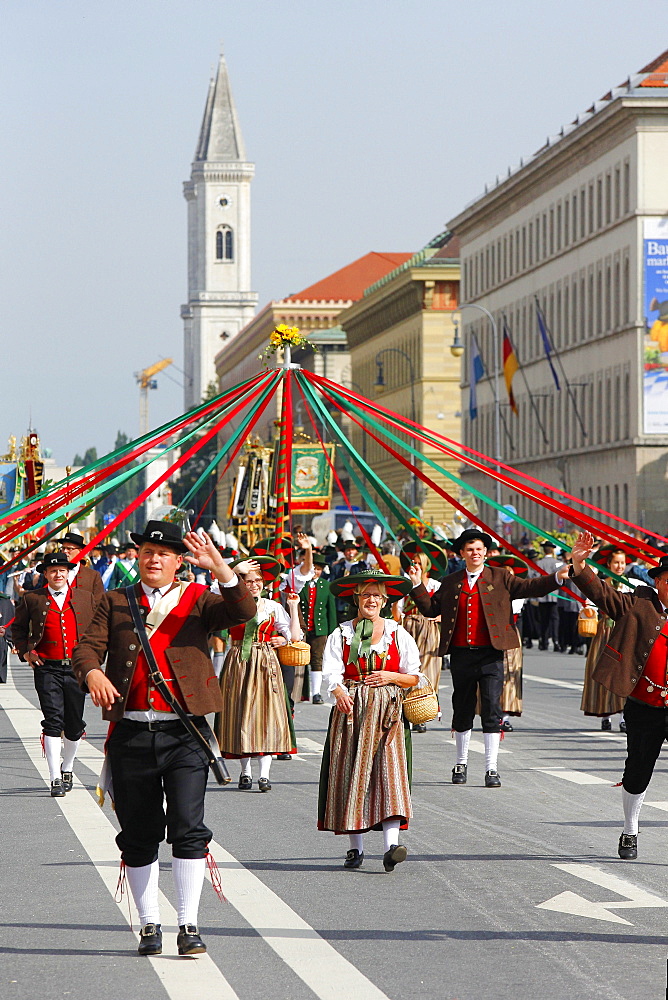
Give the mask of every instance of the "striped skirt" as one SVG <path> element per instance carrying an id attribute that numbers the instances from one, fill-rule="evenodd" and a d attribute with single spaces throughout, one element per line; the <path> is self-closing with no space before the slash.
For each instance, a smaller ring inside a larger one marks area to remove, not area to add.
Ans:
<path id="1" fill-rule="evenodd" d="M 272 647 L 265 643 L 253 643 L 248 661 L 242 661 L 240 644 L 233 644 L 226 656 L 220 675 L 220 686 L 224 709 L 216 716 L 215 729 L 222 755 L 228 758 L 236 758 L 273 753 L 295 752 L 295 748 L 286 701 L 286 692 L 278 659 Z"/>
<path id="2" fill-rule="evenodd" d="M 353 713 L 349 717 L 336 708 L 332 709 L 321 771 L 318 828 L 336 833 L 363 832 L 379 827 L 383 820 L 399 817 L 405 829 L 412 812 L 409 778 L 410 732 L 406 733 L 403 722 L 401 689 L 394 685 L 374 687 L 356 683 L 348 687 L 353 703 Z"/>
<path id="3" fill-rule="evenodd" d="M 422 672 L 426 675 L 434 690 L 437 694 L 442 664 L 442 658 L 438 653 L 440 638 L 440 622 L 428 619 L 421 615 L 408 614 L 404 618 L 403 623 L 404 627 L 414 638 L 421 656 Z"/>
<path id="4" fill-rule="evenodd" d="M 585 664 L 584 685 L 580 709 L 586 716 L 603 717 L 622 712 L 626 699 L 614 694 L 597 682 L 593 680 L 592 675 L 598 658 L 610 635 L 612 628 L 607 625 L 607 618 L 600 617 L 597 632 L 590 645 Z"/>
<path id="5" fill-rule="evenodd" d="M 504 651 L 504 681 L 501 702 L 501 712 L 506 715 L 521 716 L 523 705 L 523 688 L 522 683 L 523 661 L 523 651 L 520 647 Z"/>

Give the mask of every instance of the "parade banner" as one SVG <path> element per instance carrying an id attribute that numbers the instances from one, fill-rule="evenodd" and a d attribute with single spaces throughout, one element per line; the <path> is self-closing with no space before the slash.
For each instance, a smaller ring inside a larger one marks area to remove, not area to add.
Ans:
<path id="1" fill-rule="evenodd" d="M 20 488 L 21 484 L 17 474 L 17 464 L 14 462 L 0 465 L 0 513 L 4 513 L 17 503 L 20 498 Z"/>
<path id="2" fill-rule="evenodd" d="M 331 468 L 319 444 L 294 444 L 292 448 L 292 475 L 291 494 L 292 506 L 294 510 L 303 512 L 314 511 L 318 512 L 329 508 L 331 504 L 333 482 Z M 324 445 L 332 462 L 334 455 L 334 444 Z"/>
<path id="3" fill-rule="evenodd" d="M 643 302 L 645 322 L 643 384 L 643 429 L 645 434 L 668 434 L 668 218 L 644 219 L 643 292 Z"/>

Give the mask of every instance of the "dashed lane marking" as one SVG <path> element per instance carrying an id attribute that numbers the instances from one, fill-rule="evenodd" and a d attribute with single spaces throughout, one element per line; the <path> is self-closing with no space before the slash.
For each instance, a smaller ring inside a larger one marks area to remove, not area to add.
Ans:
<path id="1" fill-rule="evenodd" d="M 476 753 L 484 754 L 485 752 L 484 742 L 483 741 L 471 738 L 469 744 L 469 749 Z M 498 750 L 498 754 L 512 754 L 512 751 L 508 750 L 501 745 Z M 447 738 L 446 742 L 456 746 L 456 740 L 453 738 Z"/>
<path id="2" fill-rule="evenodd" d="M 529 674 L 523 671 L 523 679 L 529 680 L 535 682 L 567 689 L 582 691 L 584 685 L 580 682 L 571 682 Z"/>
<path id="3" fill-rule="evenodd" d="M 626 744 L 627 740 L 625 734 L 614 734 L 609 732 L 601 731 L 591 732 L 593 731 L 581 731 L 579 735 L 606 741 L 619 742 Z"/>

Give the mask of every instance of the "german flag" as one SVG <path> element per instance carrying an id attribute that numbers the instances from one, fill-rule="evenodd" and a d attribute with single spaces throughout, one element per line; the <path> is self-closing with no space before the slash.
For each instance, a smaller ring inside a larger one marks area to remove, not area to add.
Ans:
<path id="1" fill-rule="evenodd" d="M 503 370 L 510 407 L 517 416 L 518 411 L 516 402 L 512 388 L 512 381 L 515 374 L 519 368 L 519 363 L 512 344 L 509 331 L 504 317 L 503 350 Z"/>

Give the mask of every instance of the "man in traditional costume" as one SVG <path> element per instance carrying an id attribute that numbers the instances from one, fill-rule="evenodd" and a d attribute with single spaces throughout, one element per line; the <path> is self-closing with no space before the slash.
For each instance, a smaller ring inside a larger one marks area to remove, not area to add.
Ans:
<path id="1" fill-rule="evenodd" d="M 302 615 L 305 626 L 305 639 L 311 650 L 309 667 L 310 693 L 313 704 L 322 705 L 323 699 L 321 694 L 322 676 L 322 658 L 328 636 L 335 630 L 337 623 L 337 614 L 335 600 L 330 588 L 330 581 L 322 574 L 327 563 L 323 554 L 314 554 L 313 559 L 314 576 L 301 591 L 300 598 Z"/>
<path id="2" fill-rule="evenodd" d="M 85 546 L 85 539 L 80 534 L 69 532 L 60 539 L 56 541 L 60 542 L 61 550 L 72 564 L 68 574 L 69 585 L 72 589 L 79 588 L 90 591 L 93 595 L 96 605 L 104 594 L 104 586 L 100 574 L 95 570 L 79 561 L 75 561 Z"/>
<path id="3" fill-rule="evenodd" d="M 330 583 L 352 575 L 368 572 L 370 568 L 365 561 L 359 559 L 360 550 L 354 538 L 341 543 L 342 557 L 330 567 Z M 340 597 L 336 597 L 337 616 L 340 621 L 350 616 L 352 608 L 349 602 Z"/>
<path id="4" fill-rule="evenodd" d="M 456 545 L 465 563 L 465 568 L 445 577 L 438 591 L 431 596 L 421 583 L 421 567 L 413 565 L 407 571 L 413 585 L 412 598 L 419 611 L 428 618 L 441 617 L 441 637 L 439 653 L 450 656 L 450 667 L 453 686 L 452 703 L 457 756 L 451 779 L 454 784 L 466 784 L 469 745 L 479 690 L 485 750 L 485 787 L 499 787 L 501 783 L 497 765 L 502 715 L 500 704 L 504 674 L 503 651 L 520 647 L 520 637 L 513 618 L 512 601 L 524 597 L 538 597 L 556 589 L 569 570 L 565 566 L 554 575 L 523 581 L 503 568 L 493 568 L 485 565 L 487 550 L 492 544 L 491 536 L 477 529 L 467 529 L 456 539 Z"/>
<path id="5" fill-rule="evenodd" d="M 34 681 L 43 715 L 42 724 L 43 744 L 50 777 L 50 793 L 52 797 L 62 797 L 73 788 L 73 765 L 85 725 L 83 714 L 85 696 L 76 681 L 71 666 L 74 649 L 91 621 L 95 610 L 95 602 L 92 592 L 80 587 L 70 588 L 67 577 L 73 566 L 63 551 L 47 554 L 37 570 L 46 578 L 46 586 L 25 593 L 17 607 L 12 625 L 12 640 L 21 660 L 30 664 L 34 672 Z M 61 735 L 63 740 L 61 761 Z"/>
<path id="6" fill-rule="evenodd" d="M 125 546 L 121 553 L 121 556 L 115 562 L 112 573 L 105 584 L 105 590 L 112 590 L 132 585 L 138 581 L 139 577 L 139 571 L 137 558 L 138 550 L 137 546 L 134 542 L 130 541 Z"/>
<path id="7" fill-rule="evenodd" d="M 638 823 L 640 810 L 668 729 L 668 556 L 662 556 L 658 566 L 648 570 L 657 590 L 641 584 L 633 592 L 622 592 L 602 581 L 584 561 L 593 553 L 594 537 L 587 531 L 580 533 L 572 549 L 572 572 L 574 581 L 580 589 L 614 625 L 601 650 L 592 674 L 593 680 L 621 699 L 626 698 L 624 709 L 627 739 L 627 754 L 622 782 L 624 825 L 618 844 L 618 856 L 629 861 L 637 858 Z"/>
<path id="8" fill-rule="evenodd" d="M 111 725 L 106 747 L 112 782 L 114 803 L 121 830 L 116 839 L 141 924 L 139 955 L 161 954 L 162 938 L 158 905 L 158 848 L 165 835 L 172 848 L 179 930 L 177 941 L 179 955 L 193 955 L 206 951 L 196 922 L 211 832 L 204 823 L 204 799 L 209 762 L 200 742 L 179 718 L 151 676 L 130 607 L 130 593 L 134 594 L 153 655 L 172 696 L 189 715 L 189 722 L 206 734 L 205 715 L 223 708 L 218 685 L 209 655 L 208 634 L 244 623 L 254 616 L 255 604 L 247 589 L 225 562 L 208 535 L 190 532 L 184 537 L 176 523 L 151 520 L 143 533 L 131 535 L 139 547 L 139 584 L 105 593 L 84 639 L 75 650 L 73 666 L 76 677 Z M 210 571 L 219 583 L 219 596 L 203 585 L 174 580 L 187 551 L 193 564 Z"/>
<path id="9" fill-rule="evenodd" d="M 380 614 L 387 600 L 394 601 L 408 593 L 411 583 L 404 578 L 369 571 L 331 583 L 332 590 L 357 606 L 357 616 L 339 625 L 328 639 L 323 656 L 323 674 L 329 693 L 335 697 L 321 766 L 318 829 L 349 834 L 350 844 L 343 867 L 357 870 L 364 862 L 363 834 L 371 829 L 383 831 L 385 851 L 382 864 L 388 873 L 407 858 L 407 848 L 398 842 L 400 828 L 405 830 L 412 815 L 410 788 L 410 727 L 403 721 L 403 690 L 427 682 L 420 668 L 420 655 L 414 639 L 399 623 Z"/>

